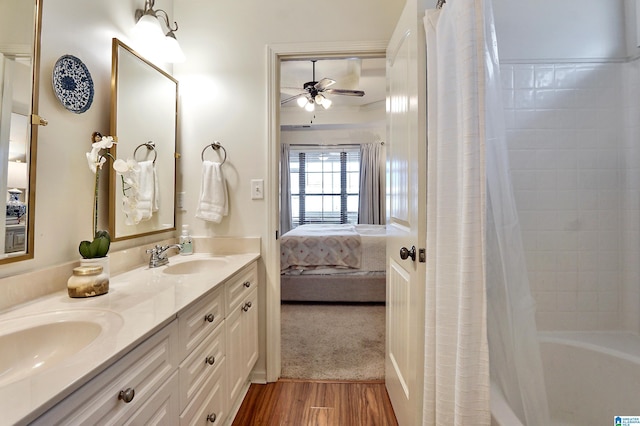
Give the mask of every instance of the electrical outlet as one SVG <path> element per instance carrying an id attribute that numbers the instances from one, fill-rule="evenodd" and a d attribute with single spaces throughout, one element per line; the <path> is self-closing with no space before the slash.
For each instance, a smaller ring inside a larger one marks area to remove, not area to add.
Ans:
<path id="1" fill-rule="evenodd" d="M 251 180 L 251 199 L 264 199 L 264 183 L 263 179 L 255 179 Z"/>

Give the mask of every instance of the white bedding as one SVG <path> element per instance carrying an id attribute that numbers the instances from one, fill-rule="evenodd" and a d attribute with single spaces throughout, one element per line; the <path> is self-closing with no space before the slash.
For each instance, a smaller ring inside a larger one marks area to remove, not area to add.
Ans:
<path id="1" fill-rule="evenodd" d="M 307 239 L 314 236 L 345 235 L 357 234 L 360 240 L 360 246 L 358 250 L 359 262 L 358 267 L 348 267 L 343 264 L 335 266 L 326 264 L 314 265 L 289 265 L 290 259 L 286 261 L 281 257 L 281 265 L 288 266 L 282 270 L 282 274 L 291 275 L 312 274 L 316 275 L 325 274 L 367 274 L 386 271 L 386 225 L 368 225 L 364 224 L 352 225 L 331 225 L 313 224 L 311 225 L 302 225 L 286 233 L 282 237 L 281 246 L 287 245 L 291 247 L 291 241 L 286 239 L 303 236 Z M 282 256 L 285 256 L 285 252 L 281 250 Z"/>

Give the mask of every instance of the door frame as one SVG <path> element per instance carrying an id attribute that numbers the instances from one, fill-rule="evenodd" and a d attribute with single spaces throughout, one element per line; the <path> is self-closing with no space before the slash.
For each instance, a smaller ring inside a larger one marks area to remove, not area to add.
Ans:
<path id="1" fill-rule="evenodd" d="M 266 382 L 277 381 L 281 373 L 280 284 L 280 269 L 279 240 L 275 238 L 279 228 L 279 181 L 280 131 L 280 106 L 279 102 L 280 86 L 280 64 L 282 60 L 291 59 L 324 58 L 344 58 L 352 56 L 367 57 L 386 57 L 387 41 L 347 41 L 335 42 L 270 44 L 266 46 L 267 64 L 267 106 L 268 122 L 267 174 L 268 178 L 266 203 L 268 218 L 268 238 L 265 243 L 266 251 L 263 255 L 266 273 L 266 299 L 265 303 L 266 313 Z"/>

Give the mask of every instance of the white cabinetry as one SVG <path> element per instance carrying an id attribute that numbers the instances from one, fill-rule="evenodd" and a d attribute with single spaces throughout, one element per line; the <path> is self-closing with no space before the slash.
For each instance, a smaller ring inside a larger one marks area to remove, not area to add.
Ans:
<path id="1" fill-rule="evenodd" d="M 176 370 L 178 363 L 177 341 L 178 335 L 175 320 L 138 346 L 113 365 L 105 370 L 35 421 L 35 425 L 50 425 L 54 424 L 77 425 L 172 424 L 161 420 L 175 419 L 179 414 L 179 399 L 174 390 L 178 382 Z"/>
<path id="2" fill-rule="evenodd" d="M 177 319 L 153 335 L 35 421 L 35 425 L 63 424 L 68 425 L 113 425 L 140 424 L 221 426 L 228 420 L 230 409 L 240 403 L 239 399 L 258 356 L 257 275 L 257 263 L 253 262 L 177 315 Z"/>
<path id="3" fill-rule="evenodd" d="M 220 286 L 211 294 L 182 314 L 178 316 L 185 357 L 180 365 L 180 425 L 222 425 L 227 415 L 227 404 L 225 399 L 219 398 L 213 400 L 209 397 L 213 394 L 222 395 L 226 394 L 226 383 L 224 373 L 225 353 L 224 288 Z"/>
<path id="4" fill-rule="evenodd" d="M 232 403 L 237 400 L 258 357 L 258 331 L 257 269 L 255 263 L 228 282 L 226 287 L 227 305 L 227 314 L 226 318 L 229 389 L 229 398 Z"/>

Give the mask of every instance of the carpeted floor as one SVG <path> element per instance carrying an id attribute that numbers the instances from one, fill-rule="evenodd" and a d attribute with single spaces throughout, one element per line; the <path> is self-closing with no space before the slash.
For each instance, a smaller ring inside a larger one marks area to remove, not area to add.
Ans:
<path id="1" fill-rule="evenodd" d="M 382 380 L 384 376 L 385 312 L 385 305 L 343 304 L 282 304 L 281 309 L 282 365 L 282 378 L 321 380 Z"/>

